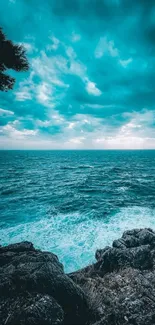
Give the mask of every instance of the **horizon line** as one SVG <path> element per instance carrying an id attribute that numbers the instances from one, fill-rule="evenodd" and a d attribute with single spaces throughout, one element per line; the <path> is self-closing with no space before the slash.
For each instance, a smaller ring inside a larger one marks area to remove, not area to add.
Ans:
<path id="1" fill-rule="evenodd" d="M 87 149 L 89 148 L 83 149 L 37 149 L 33 148 L 35 149 L 0 149 L 0 151 L 155 151 L 155 148 L 141 148 L 137 149 L 136 147 L 136 149 L 132 148 L 122 149 L 118 148 L 120 149 Z"/>

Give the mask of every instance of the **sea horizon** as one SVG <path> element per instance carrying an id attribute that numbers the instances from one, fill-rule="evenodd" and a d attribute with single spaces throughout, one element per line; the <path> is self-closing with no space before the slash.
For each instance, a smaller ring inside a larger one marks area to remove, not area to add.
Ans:
<path id="1" fill-rule="evenodd" d="M 67 148 L 69 149 L 0 149 L 0 151 L 155 151 L 155 148 L 151 149 L 150 148 L 138 149 L 133 148 L 132 150 L 132 148 L 128 149 L 129 148 L 125 149 L 126 148 L 122 149 L 115 149 L 117 148 L 113 149 L 90 149 L 86 148 L 82 149 L 71 149 Z"/>

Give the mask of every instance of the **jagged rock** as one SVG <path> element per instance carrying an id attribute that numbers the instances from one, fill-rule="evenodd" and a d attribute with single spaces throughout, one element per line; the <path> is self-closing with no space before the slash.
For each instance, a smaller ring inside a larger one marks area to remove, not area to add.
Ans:
<path id="1" fill-rule="evenodd" d="M 97 250 L 96 254 L 95 256 L 98 262 L 95 266 L 102 275 L 106 274 L 106 273 L 125 268 L 130 267 L 141 269 L 151 269 L 153 266 L 153 262 L 154 258 L 153 258 L 155 250 L 155 233 L 150 229 L 135 229 L 133 230 L 124 232 L 121 239 L 116 240 L 112 243 L 113 248 L 107 247 L 102 250 Z"/>
<path id="2" fill-rule="evenodd" d="M 30 251 L 35 251 L 35 249 L 32 243 L 27 241 L 25 241 L 18 243 L 9 245 L 7 246 L 3 246 L 5 247 L 0 246 L 1 250 L 1 254 L 3 252 L 21 252 L 25 251 L 23 252 Z"/>
<path id="3" fill-rule="evenodd" d="M 155 246 L 155 234 L 149 227 L 148 229 L 144 229 L 140 230 L 141 229 L 136 229 L 124 232 L 122 238 L 114 241 L 113 243 L 113 247 L 118 248 L 126 248 L 137 247 L 141 245 L 147 245 L 147 244 Z"/>
<path id="4" fill-rule="evenodd" d="M 39 250 L 35 250 L 32 244 L 27 242 L 22 242 L 22 243 L 0 248 L 0 294 L 1 298 L 0 305 L 0 315 L 1 325 L 12 324 L 10 325 L 37 324 L 61 324 L 64 316 L 64 320 L 63 324 L 84 324 L 88 309 L 86 297 L 82 289 L 73 282 L 68 276 L 64 274 L 63 267 L 56 255 L 46 252 L 42 252 Z M 49 319 L 46 318 L 49 313 Z M 18 310 L 15 306 L 18 305 Z"/>
<path id="5" fill-rule="evenodd" d="M 155 232 L 150 229 L 136 229 L 124 232 L 123 237 L 113 242 L 112 248 L 108 247 L 102 250 L 97 250 L 96 255 L 97 263 L 93 264 L 82 270 L 73 273 L 69 276 L 78 284 L 79 284 L 89 297 L 89 302 L 96 313 L 96 321 L 89 323 L 95 325 L 150 325 L 155 324 Z"/>
<path id="6" fill-rule="evenodd" d="M 125 268 L 130 267 L 141 269 L 149 269 L 153 267 L 153 262 L 151 250 L 149 245 L 144 245 L 146 246 L 135 247 L 123 249 L 112 248 L 108 250 L 102 255 L 102 259 L 98 265 L 98 269 L 101 274 L 103 275 L 110 272 L 121 269 Z"/>

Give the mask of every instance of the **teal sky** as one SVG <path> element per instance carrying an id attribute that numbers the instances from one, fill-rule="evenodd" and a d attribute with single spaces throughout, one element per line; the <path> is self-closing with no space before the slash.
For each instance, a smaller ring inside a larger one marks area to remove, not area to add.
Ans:
<path id="1" fill-rule="evenodd" d="M 0 92 L 0 149 L 130 149 L 155 148 L 155 1 L 149 0 L 34 0 L 0 0 L 0 25 L 10 39 L 25 46 L 30 64 L 30 69 L 28 73 L 18 73 L 9 71 L 16 79 L 14 90 L 7 93 Z"/>

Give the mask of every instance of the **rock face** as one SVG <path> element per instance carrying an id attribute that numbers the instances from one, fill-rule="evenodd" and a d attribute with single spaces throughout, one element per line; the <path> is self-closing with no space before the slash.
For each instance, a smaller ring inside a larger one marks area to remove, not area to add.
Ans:
<path id="1" fill-rule="evenodd" d="M 33 247 L 32 243 L 25 242 L 5 247 L 0 247 L 0 325 L 7 325 L 92 325 L 150 325 L 155 324 L 155 232 L 150 229 L 135 229 L 130 231 L 126 231 L 120 239 L 114 241 L 112 247 L 107 247 L 96 251 L 96 263 L 69 275 L 64 274 L 62 265 L 54 254 L 37 250 Z"/>
<path id="2" fill-rule="evenodd" d="M 97 250 L 96 255 L 97 263 L 94 264 L 80 271 L 74 273 L 69 276 L 82 287 L 89 297 L 89 301 L 95 311 L 98 318 L 96 322 L 90 324 L 99 325 L 124 325 L 128 324 L 133 325 L 150 325 L 155 324 L 155 232 L 150 229 L 136 229 L 124 232 L 122 238 L 114 241 L 112 247 L 107 247 L 102 250 Z"/>
<path id="3" fill-rule="evenodd" d="M 24 242 L 17 244 L 4 247 L 0 247 L 0 325 L 29 325 L 34 324 L 38 325 L 83 324 L 86 322 L 88 307 L 86 297 L 82 289 L 73 282 L 68 276 L 64 274 L 63 267 L 56 256 L 52 253 L 44 252 L 34 249 L 33 245 L 28 242 Z"/>

